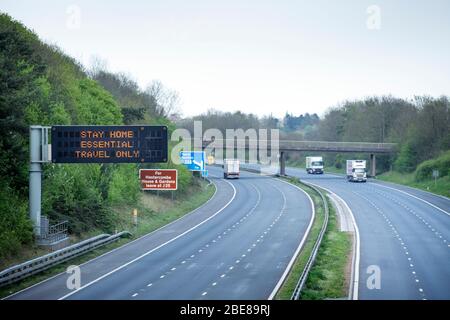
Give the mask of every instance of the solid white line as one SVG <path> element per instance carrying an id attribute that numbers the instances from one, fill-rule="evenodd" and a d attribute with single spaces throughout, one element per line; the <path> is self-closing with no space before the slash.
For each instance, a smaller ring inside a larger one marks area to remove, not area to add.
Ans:
<path id="1" fill-rule="evenodd" d="M 398 189 L 382 185 L 382 184 L 375 183 L 371 183 L 374 185 L 389 189 L 397 191 L 407 195 L 423 202 L 446 214 L 450 217 L 450 213 L 443 209 L 427 201 L 409 193 L 405 191 Z"/>
<path id="2" fill-rule="evenodd" d="M 338 198 L 345 206 L 349 211 L 351 215 L 353 225 L 355 230 L 356 238 L 354 252 L 352 259 L 352 269 L 353 289 L 350 296 L 352 300 L 358 300 L 359 288 L 359 284 L 360 262 L 360 236 L 359 229 L 356 222 L 353 212 L 345 201 L 335 193 L 328 189 L 313 183 L 307 182 L 315 186 L 323 189 Z"/>
<path id="3" fill-rule="evenodd" d="M 233 195 L 231 199 L 221 208 L 212 215 L 206 219 L 175 237 L 169 240 L 149 251 L 126 263 L 105 274 L 100 277 L 73 291 L 69 293 L 58 299 L 58 300 L 62 300 L 84 289 L 101 280 L 114 273 L 135 262 L 141 259 L 151 253 L 170 243 L 183 236 L 202 225 L 214 217 L 221 212 L 227 207 L 231 204 L 235 197 L 237 192 L 234 185 L 226 180 L 223 181 L 227 182 L 233 189 Z"/>
<path id="4" fill-rule="evenodd" d="M 396 186 L 397 185 L 401 186 L 407 189 L 410 189 L 425 193 L 433 196 L 441 198 L 445 200 L 450 200 L 450 198 L 443 195 L 433 193 L 429 191 L 423 190 L 415 187 L 403 185 L 387 181 L 383 181 L 377 180 L 379 181 L 372 180 L 370 183 L 378 185 L 381 185 L 388 184 Z"/>
<path id="5" fill-rule="evenodd" d="M 311 219 L 304 235 L 299 245 L 294 253 L 283 274 L 274 288 L 270 295 L 269 294 L 268 300 L 273 300 L 273 299 L 285 280 L 291 269 L 307 238 L 310 232 L 311 227 L 312 227 L 315 216 L 315 209 L 313 201 L 309 194 L 299 187 L 295 185 L 280 179 L 277 180 L 287 184 L 296 188 L 305 194 L 309 200 L 311 205 L 312 211 Z"/>
<path id="6" fill-rule="evenodd" d="M 109 251 L 102 254 L 79 265 L 81 267 L 105 256 L 130 245 L 137 241 L 141 240 L 149 236 L 150 236 L 164 228 L 165 228 L 191 215 L 209 203 L 215 196 L 218 191 L 217 186 L 213 183 L 215 190 L 213 194 L 210 199 L 200 206 L 171 222 L 165 225 L 160 227 L 157 229 L 138 238 L 126 243 L 119 247 Z M 59 276 L 66 274 L 66 270 L 62 272 L 57 274 L 49 278 L 43 280 L 26 288 L 25 288 L 14 293 L 1 299 L 2 300 L 6 300 L 12 297 L 41 284 L 51 280 Z M 219 178 L 219 177 L 213 176 Z"/>

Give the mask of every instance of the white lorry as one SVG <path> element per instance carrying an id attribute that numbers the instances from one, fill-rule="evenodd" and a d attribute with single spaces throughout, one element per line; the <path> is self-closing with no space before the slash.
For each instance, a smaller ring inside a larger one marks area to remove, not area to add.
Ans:
<path id="1" fill-rule="evenodd" d="M 356 182 L 360 181 L 362 182 L 366 182 L 367 180 L 366 165 L 366 161 L 364 160 L 347 160 L 346 165 L 347 180 L 349 181 Z"/>
<path id="2" fill-rule="evenodd" d="M 306 157 L 306 172 L 309 174 L 313 174 L 317 173 L 319 174 L 323 174 L 323 158 L 321 157 Z"/>
<path id="3" fill-rule="evenodd" d="M 225 159 L 224 162 L 223 166 L 224 172 L 224 177 L 225 179 L 232 178 L 239 178 L 240 165 L 239 160 L 235 159 Z"/>

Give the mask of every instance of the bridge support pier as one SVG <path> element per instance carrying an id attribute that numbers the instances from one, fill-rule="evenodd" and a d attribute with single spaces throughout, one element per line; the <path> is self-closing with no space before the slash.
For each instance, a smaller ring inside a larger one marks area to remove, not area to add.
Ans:
<path id="1" fill-rule="evenodd" d="M 284 176 L 286 175 L 285 170 L 285 152 L 283 151 L 280 152 L 279 160 L 279 164 L 280 172 L 279 171 L 280 176 Z"/>
<path id="2" fill-rule="evenodd" d="M 375 177 L 376 175 L 376 159 L 375 154 L 370 154 L 370 171 L 369 173 L 371 177 Z"/>

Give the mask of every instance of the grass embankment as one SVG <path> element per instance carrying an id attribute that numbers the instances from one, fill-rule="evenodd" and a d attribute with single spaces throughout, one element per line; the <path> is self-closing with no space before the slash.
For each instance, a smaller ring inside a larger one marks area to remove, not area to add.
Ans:
<path id="1" fill-rule="evenodd" d="M 11 285 L 0 288 L 0 297 L 4 297 L 48 278 L 64 271 L 70 265 L 79 265 L 111 250 L 119 247 L 137 238 L 153 231 L 179 218 L 200 206 L 211 198 L 215 191 L 214 185 L 210 184 L 206 181 L 201 180 L 198 184 L 191 188 L 183 195 L 173 200 L 163 196 L 148 192 L 142 193 L 140 201 L 136 206 L 132 207 L 128 206 L 114 209 L 118 219 L 117 227 L 117 231 L 128 230 L 133 233 L 133 237 L 121 239 L 115 242 L 82 255 Z M 47 253 L 44 249 L 32 248 L 11 260 L 2 262 L 4 266 L 13 265 L 41 255 Z M 76 238 L 78 240 L 82 240 L 103 232 L 93 231 Z M 132 212 L 135 207 L 138 211 L 138 225 L 134 226 L 132 219 Z"/>
<path id="2" fill-rule="evenodd" d="M 300 183 L 295 179 L 286 179 L 291 183 L 298 186 L 307 192 L 313 200 L 316 214 L 310 233 L 303 248 L 297 258 L 288 276 L 276 296 L 276 299 L 281 300 L 286 300 L 290 299 L 297 284 L 299 278 L 308 260 L 313 248 L 315 242 L 318 236 L 324 220 L 324 208 L 320 196 L 312 189 Z"/>
<path id="3" fill-rule="evenodd" d="M 378 179 L 384 181 L 391 182 L 408 186 L 417 188 L 437 194 L 444 195 L 442 196 L 450 197 L 450 176 L 446 176 L 439 178 L 435 181 L 434 179 L 429 179 L 419 182 L 415 180 L 415 173 L 401 173 L 393 171 L 390 171 L 377 176 Z"/>
<path id="4" fill-rule="evenodd" d="M 330 215 L 328 225 L 314 264 L 311 269 L 301 295 L 301 299 L 324 299 L 341 298 L 347 296 L 349 280 L 350 275 L 347 271 L 351 258 L 351 238 L 349 234 L 344 232 L 339 231 L 336 214 L 333 206 L 329 203 Z M 311 253 L 315 242 L 319 234 L 324 218 L 324 210 L 322 201 L 319 195 L 313 190 L 291 179 L 290 182 L 297 185 L 307 192 L 312 197 L 316 211 L 316 217 L 311 232 L 303 249 L 297 258 L 291 271 L 276 297 L 278 299 L 290 299 L 300 276 Z"/>
<path id="5" fill-rule="evenodd" d="M 349 233 L 339 231 L 339 225 L 335 210 L 331 203 L 327 198 L 329 209 L 329 215 L 328 226 L 317 255 L 315 263 L 310 272 L 302 292 L 301 298 L 305 300 L 330 299 L 346 298 L 348 294 L 350 280 L 352 239 Z"/>

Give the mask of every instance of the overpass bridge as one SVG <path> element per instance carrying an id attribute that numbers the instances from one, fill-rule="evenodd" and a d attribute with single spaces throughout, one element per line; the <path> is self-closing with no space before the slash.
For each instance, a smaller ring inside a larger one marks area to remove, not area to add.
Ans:
<path id="1" fill-rule="evenodd" d="M 286 152 L 293 152 L 311 151 L 320 152 L 356 153 L 368 153 L 370 156 L 370 168 L 369 173 L 372 177 L 376 175 L 376 154 L 391 154 L 397 152 L 397 143 L 382 143 L 360 142 L 343 142 L 321 141 L 278 140 L 280 174 L 285 176 L 285 170 Z M 250 139 L 224 139 L 200 140 L 192 139 L 194 148 L 200 148 L 205 149 L 206 147 L 213 148 L 223 148 L 225 151 L 227 148 L 251 150 L 257 150 L 263 148 L 271 150 L 272 140 Z"/>

